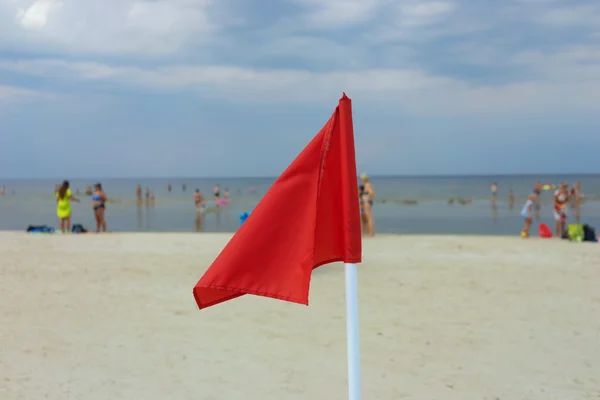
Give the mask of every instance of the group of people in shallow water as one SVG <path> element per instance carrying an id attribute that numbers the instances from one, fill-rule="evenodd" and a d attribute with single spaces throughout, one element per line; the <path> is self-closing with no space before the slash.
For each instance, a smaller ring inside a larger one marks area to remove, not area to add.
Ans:
<path id="1" fill-rule="evenodd" d="M 213 193 L 215 205 L 217 207 L 228 204 L 230 199 L 230 193 L 227 187 L 221 196 L 221 189 L 219 185 L 215 185 L 213 189 Z M 196 210 L 197 218 L 201 218 L 202 214 L 205 212 L 207 205 L 205 198 L 199 189 L 195 189 L 193 196 L 193 200 L 195 205 Z"/>
<path id="2" fill-rule="evenodd" d="M 521 211 L 521 215 L 524 219 L 524 225 L 521 231 L 521 235 L 524 239 L 529 237 L 534 218 L 537 220 L 541 220 L 541 196 L 544 191 L 553 191 L 553 209 L 552 213 L 555 224 L 555 236 L 561 238 L 565 235 L 567 223 L 567 210 L 569 206 L 574 210 L 574 215 L 576 223 L 580 221 L 580 208 L 584 198 L 581 189 L 581 182 L 576 182 L 570 189 L 568 184 L 564 182 L 560 183 L 557 188 L 555 184 L 547 184 L 543 185 L 540 181 L 536 181 L 532 191 L 529 195 Z M 496 203 L 498 187 L 498 183 L 493 183 L 491 187 L 492 197 L 491 201 L 494 208 Z M 508 202 L 510 209 L 514 204 L 514 194 L 510 190 Z"/>
<path id="3" fill-rule="evenodd" d="M 71 201 L 80 203 L 80 199 L 72 194 L 69 181 L 65 180 L 61 185 L 56 185 L 55 189 L 55 193 L 57 209 L 57 216 L 59 219 L 59 223 L 60 229 L 63 233 L 71 231 Z M 92 208 L 96 223 L 96 232 L 106 232 L 105 210 L 108 198 L 102 187 L 101 183 L 96 183 L 92 192 L 90 193 L 92 197 Z"/>
<path id="4" fill-rule="evenodd" d="M 59 220 L 60 229 L 63 233 L 71 231 L 71 202 L 75 202 L 80 203 L 80 198 L 74 195 L 71 190 L 69 181 L 65 180 L 62 184 L 55 186 L 55 193 L 57 209 L 56 213 Z M 91 196 L 93 213 L 96 221 L 96 232 L 106 232 L 107 226 L 105 216 L 106 205 L 108 198 L 100 183 L 96 183 L 93 187 L 86 187 L 84 194 Z M 222 195 L 220 185 L 215 185 L 213 192 L 216 207 L 227 204 L 230 198 L 229 189 L 226 187 Z M 193 194 L 193 198 L 197 213 L 197 217 L 201 217 L 206 208 L 206 200 L 198 188 Z M 142 187 L 139 183 L 136 188 L 136 197 L 140 205 L 144 199 L 149 203 L 155 201 L 155 194 L 148 188 L 143 191 Z M 169 183 L 167 188 L 169 192 L 172 190 L 172 185 Z M 182 186 L 182 191 L 186 190 L 185 182 Z"/>

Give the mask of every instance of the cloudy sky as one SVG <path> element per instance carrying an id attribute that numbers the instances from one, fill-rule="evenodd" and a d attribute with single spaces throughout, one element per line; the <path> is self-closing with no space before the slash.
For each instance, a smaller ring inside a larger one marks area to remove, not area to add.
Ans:
<path id="1" fill-rule="evenodd" d="M 369 173 L 394 175 L 565 172 L 600 172 L 600 2 L 596 0 L 459 0 L 451 1 L 403 0 L 1 0 L 0 5 L 0 177 L 277 176 L 329 118 L 343 90 L 353 99 L 358 168 Z"/>

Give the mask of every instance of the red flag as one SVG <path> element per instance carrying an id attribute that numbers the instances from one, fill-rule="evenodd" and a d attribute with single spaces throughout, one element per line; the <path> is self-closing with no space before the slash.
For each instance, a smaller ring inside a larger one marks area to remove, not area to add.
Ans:
<path id="1" fill-rule="evenodd" d="M 197 304 L 202 309 L 247 294 L 259 295 L 308 305 L 308 295 L 312 270 L 324 264 L 339 261 L 358 264 L 361 260 L 361 230 L 351 104 L 351 100 L 344 94 L 331 118 L 316 136 L 277 180 L 196 285 L 193 291 Z"/>

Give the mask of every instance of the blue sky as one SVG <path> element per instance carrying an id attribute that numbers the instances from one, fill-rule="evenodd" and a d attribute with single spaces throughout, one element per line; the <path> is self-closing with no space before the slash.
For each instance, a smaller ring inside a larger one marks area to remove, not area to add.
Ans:
<path id="1" fill-rule="evenodd" d="M 585 0 L 458 0 L 454 1 L 376 0 L 143 0 L 8 0 L 0 3 L 0 177 L 6 177 L 277 176 L 320 129 L 333 111 L 343 90 L 353 99 L 358 169 L 373 174 L 408 175 L 431 174 L 498 174 L 552 172 L 600 172 L 600 2 Z"/>

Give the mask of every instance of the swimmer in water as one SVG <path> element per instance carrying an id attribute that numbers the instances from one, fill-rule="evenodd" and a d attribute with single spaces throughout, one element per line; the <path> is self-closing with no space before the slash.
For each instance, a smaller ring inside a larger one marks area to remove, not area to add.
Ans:
<path id="1" fill-rule="evenodd" d="M 140 184 L 138 184 L 136 188 L 136 197 L 139 203 L 140 202 L 141 202 L 143 198 L 142 195 L 142 188 Z"/>
<path id="2" fill-rule="evenodd" d="M 196 210 L 197 213 L 201 213 L 204 211 L 205 207 L 203 195 L 201 193 L 199 189 L 196 189 L 193 198 L 195 204 Z"/>
<path id="3" fill-rule="evenodd" d="M 514 199 L 514 194 L 512 190 L 510 190 L 509 193 L 508 202 L 508 206 L 510 209 L 514 208 L 515 198 Z"/>
<path id="4" fill-rule="evenodd" d="M 228 188 L 225 188 L 224 195 L 224 199 L 228 201 L 230 197 L 230 193 Z"/>
<path id="5" fill-rule="evenodd" d="M 220 187 L 217 183 L 217 185 L 215 185 L 213 189 L 213 193 L 215 198 L 216 205 L 219 206 L 220 194 Z"/>
<path id="6" fill-rule="evenodd" d="M 494 207 L 496 206 L 496 202 L 498 187 L 498 185 L 495 181 L 491 186 L 491 203 L 492 207 Z"/>

